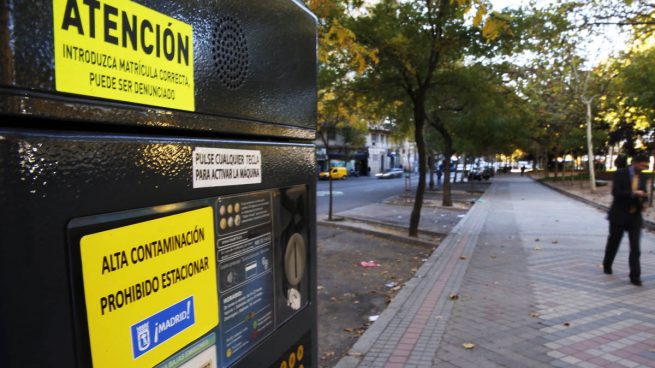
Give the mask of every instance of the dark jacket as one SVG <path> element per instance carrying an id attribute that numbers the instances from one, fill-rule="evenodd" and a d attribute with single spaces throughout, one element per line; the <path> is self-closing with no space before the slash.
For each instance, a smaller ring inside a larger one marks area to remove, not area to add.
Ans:
<path id="1" fill-rule="evenodd" d="M 636 221 L 641 225 L 642 221 L 642 208 L 646 202 L 646 198 L 638 198 L 634 196 L 631 187 L 631 181 L 629 168 L 621 168 L 614 173 L 612 188 L 613 201 L 608 213 L 608 218 L 610 222 L 621 225 L 625 225 L 629 222 Z M 646 179 L 644 174 L 642 173 L 637 187 L 642 191 L 646 191 Z M 635 213 L 630 213 L 631 208 L 635 209 Z"/>

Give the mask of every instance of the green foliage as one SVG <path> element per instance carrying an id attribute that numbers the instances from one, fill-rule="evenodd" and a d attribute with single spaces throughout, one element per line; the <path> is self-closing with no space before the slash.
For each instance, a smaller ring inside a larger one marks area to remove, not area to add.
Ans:
<path id="1" fill-rule="evenodd" d="M 328 133 L 335 132 L 344 137 L 346 144 L 355 147 L 363 145 L 365 135 L 368 122 L 375 114 L 366 101 L 366 97 L 354 92 L 352 75 L 361 75 L 369 65 L 377 62 L 375 49 L 368 48 L 359 43 L 353 32 L 342 24 L 350 18 L 348 13 L 351 3 L 346 1 L 328 0 L 313 0 L 308 2 L 308 6 L 319 18 L 318 36 L 319 44 L 318 56 L 319 56 L 317 123 L 317 130 L 325 145 L 328 146 Z"/>
<path id="2" fill-rule="evenodd" d="M 503 84 L 500 73 L 492 67 L 477 64 L 469 66 L 460 65 L 440 72 L 435 81 L 439 86 L 430 96 L 428 107 L 430 116 L 441 121 L 453 137 L 456 151 L 476 156 L 492 155 L 498 153 L 512 153 L 529 134 L 525 127 L 527 103 L 516 95 L 515 90 Z"/>
<path id="3" fill-rule="evenodd" d="M 642 150 L 653 150 L 655 128 L 652 123 L 655 116 L 655 78 L 653 74 L 655 70 L 655 47 L 645 47 L 638 42 L 640 46 L 608 62 L 607 67 L 612 69 L 616 76 L 612 81 L 611 87 L 607 94 L 601 99 L 601 113 L 598 119 L 607 124 L 609 131 L 609 144 L 623 143 L 624 153 L 630 155 Z"/>

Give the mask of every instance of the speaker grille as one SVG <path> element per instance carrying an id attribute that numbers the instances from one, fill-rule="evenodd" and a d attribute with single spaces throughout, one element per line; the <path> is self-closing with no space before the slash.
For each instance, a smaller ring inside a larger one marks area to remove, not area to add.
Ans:
<path id="1" fill-rule="evenodd" d="M 240 88 L 244 83 L 247 77 L 249 64 L 248 47 L 246 38 L 242 28 L 238 21 L 233 16 L 224 16 L 219 19 L 216 24 L 213 33 L 213 57 L 215 69 L 222 84 L 229 89 L 234 90 Z"/>

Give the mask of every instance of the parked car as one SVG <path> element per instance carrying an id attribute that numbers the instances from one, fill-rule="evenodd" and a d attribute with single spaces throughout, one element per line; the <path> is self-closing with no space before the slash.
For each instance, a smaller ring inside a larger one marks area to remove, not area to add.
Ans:
<path id="1" fill-rule="evenodd" d="M 319 173 L 319 178 L 323 180 L 328 180 L 330 176 L 330 172 L 331 172 L 332 179 L 334 180 L 343 179 L 345 180 L 348 175 L 348 170 L 344 167 L 332 167 L 329 173 L 328 171 L 323 171 Z"/>
<path id="2" fill-rule="evenodd" d="M 474 168 L 469 172 L 468 176 L 468 180 L 471 181 L 475 180 L 480 181 L 484 180 L 486 181 L 490 179 L 490 178 L 494 176 L 494 173 L 493 168 L 486 168 L 482 169 L 478 168 Z"/>
<path id="3" fill-rule="evenodd" d="M 393 178 L 398 178 L 402 177 L 404 172 L 402 168 L 393 168 L 385 171 L 381 173 L 376 174 L 376 177 L 380 179 Z"/>

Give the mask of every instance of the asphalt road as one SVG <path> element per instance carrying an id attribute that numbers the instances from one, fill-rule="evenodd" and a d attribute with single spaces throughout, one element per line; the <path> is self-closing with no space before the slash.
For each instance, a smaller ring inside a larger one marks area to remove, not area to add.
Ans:
<path id="1" fill-rule="evenodd" d="M 373 177 L 349 177 L 345 180 L 333 181 L 333 213 L 345 211 L 371 203 L 381 202 L 385 199 L 392 196 L 402 194 L 405 190 L 405 178 L 380 179 Z M 324 180 L 319 180 L 317 186 L 317 215 L 320 219 L 323 215 L 327 215 L 329 198 L 329 182 Z M 416 186 L 418 176 L 413 175 L 411 179 L 412 187 Z"/>

